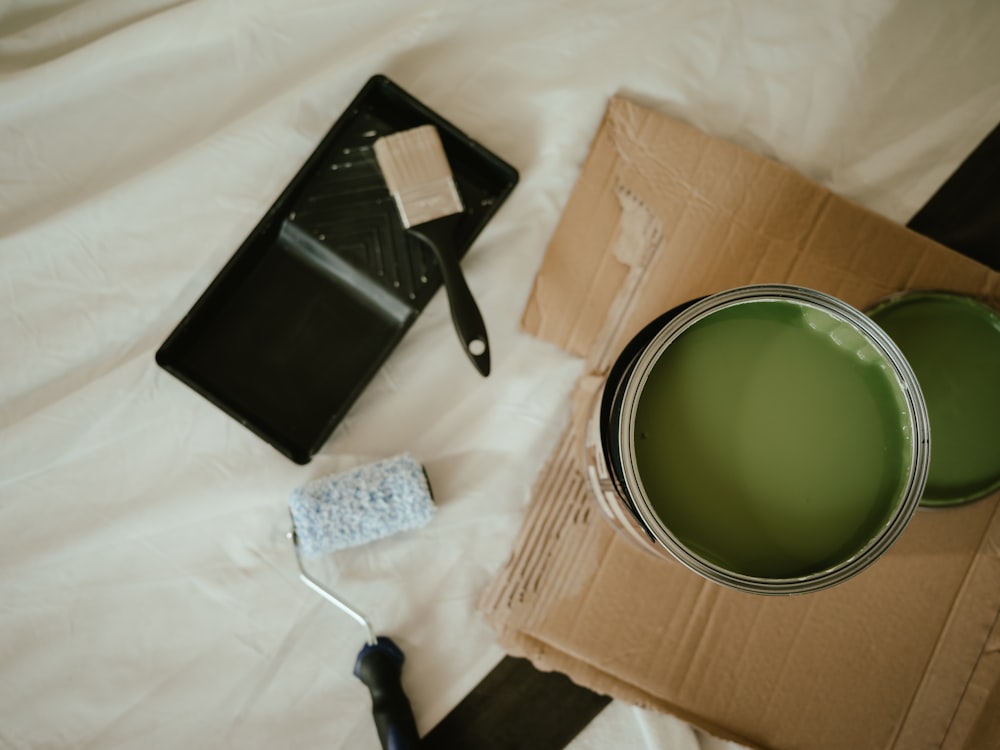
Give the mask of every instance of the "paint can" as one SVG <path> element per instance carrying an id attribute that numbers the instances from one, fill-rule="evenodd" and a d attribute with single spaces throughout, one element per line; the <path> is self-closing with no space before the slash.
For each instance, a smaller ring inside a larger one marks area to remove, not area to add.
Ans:
<path id="1" fill-rule="evenodd" d="M 599 507 L 616 531 L 657 557 L 678 561 L 709 580 L 742 591 L 761 594 L 788 594 L 818 591 L 846 580 L 874 563 L 900 535 L 920 502 L 930 462 L 930 429 L 925 402 L 913 370 L 894 341 L 864 313 L 829 295 L 802 287 L 780 284 L 745 286 L 713 294 L 672 309 L 644 327 L 620 353 L 595 400 L 584 441 L 585 469 Z"/>

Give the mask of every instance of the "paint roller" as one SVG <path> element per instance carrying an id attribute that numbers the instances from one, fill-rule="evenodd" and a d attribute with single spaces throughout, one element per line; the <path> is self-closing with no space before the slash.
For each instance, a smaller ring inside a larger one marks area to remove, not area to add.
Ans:
<path id="1" fill-rule="evenodd" d="M 308 587 L 359 623 L 366 630 L 366 641 L 355 662 L 354 673 L 368 688 L 371 694 L 373 715 L 382 746 L 387 750 L 408 750 L 419 747 L 419 739 L 411 707 L 400 682 L 404 653 L 390 638 L 376 634 L 369 620 L 361 611 L 328 589 L 306 571 L 303 560 L 421 527 L 430 521 L 435 507 L 424 468 L 410 454 L 403 454 L 344 472 L 313 480 L 294 490 L 289 499 L 292 522 L 291 539 L 299 569 L 300 578 Z"/>

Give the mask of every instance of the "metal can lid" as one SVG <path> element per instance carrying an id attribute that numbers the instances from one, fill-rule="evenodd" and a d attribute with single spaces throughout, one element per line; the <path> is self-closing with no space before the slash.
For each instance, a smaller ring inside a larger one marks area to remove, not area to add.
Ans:
<path id="1" fill-rule="evenodd" d="M 946 507 L 962 504 L 985 496 L 1000 488 L 1000 313 L 985 304 L 965 295 L 940 291 L 913 291 L 899 294 L 875 304 L 866 312 L 895 342 L 911 365 L 922 390 L 929 414 L 932 446 L 929 473 L 920 505 L 924 507 Z"/>

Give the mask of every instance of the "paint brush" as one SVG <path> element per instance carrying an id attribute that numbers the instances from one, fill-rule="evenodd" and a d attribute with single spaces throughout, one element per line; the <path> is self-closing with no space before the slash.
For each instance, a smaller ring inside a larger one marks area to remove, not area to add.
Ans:
<path id="1" fill-rule="evenodd" d="M 425 125 L 379 138 L 374 145 L 375 156 L 389 190 L 396 202 L 404 229 L 433 251 L 437 259 L 448 296 L 452 320 L 463 347 L 477 369 L 484 377 L 490 372 L 490 353 L 485 325 L 477 304 L 469 288 L 452 247 L 456 228 L 464 213 L 464 207 L 437 129 L 432 125 Z"/>

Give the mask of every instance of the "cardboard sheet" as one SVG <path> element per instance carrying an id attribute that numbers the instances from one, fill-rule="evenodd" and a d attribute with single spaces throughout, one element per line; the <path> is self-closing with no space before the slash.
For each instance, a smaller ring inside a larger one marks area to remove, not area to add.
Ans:
<path id="1" fill-rule="evenodd" d="M 832 193 L 784 166 L 617 96 L 611 102 L 543 262 L 521 322 L 527 331 L 587 359 L 587 372 L 578 383 L 571 422 L 534 488 L 532 502 L 509 561 L 485 591 L 479 605 L 509 653 L 530 657 L 540 668 L 562 670 L 578 682 L 621 699 L 675 714 L 719 736 L 761 748 L 994 748 L 1000 740 L 1000 494 L 949 511 L 919 511 L 891 551 L 861 575 L 824 592 L 790 597 L 762 597 L 730 591 L 634 547 L 607 526 L 590 497 L 581 468 L 581 430 L 602 377 L 630 336 L 656 315 L 685 300 L 747 283 L 784 282 L 813 287 L 862 308 L 886 295 L 906 288 L 946 288 L 1000 303 L 999 274 Z"/>

